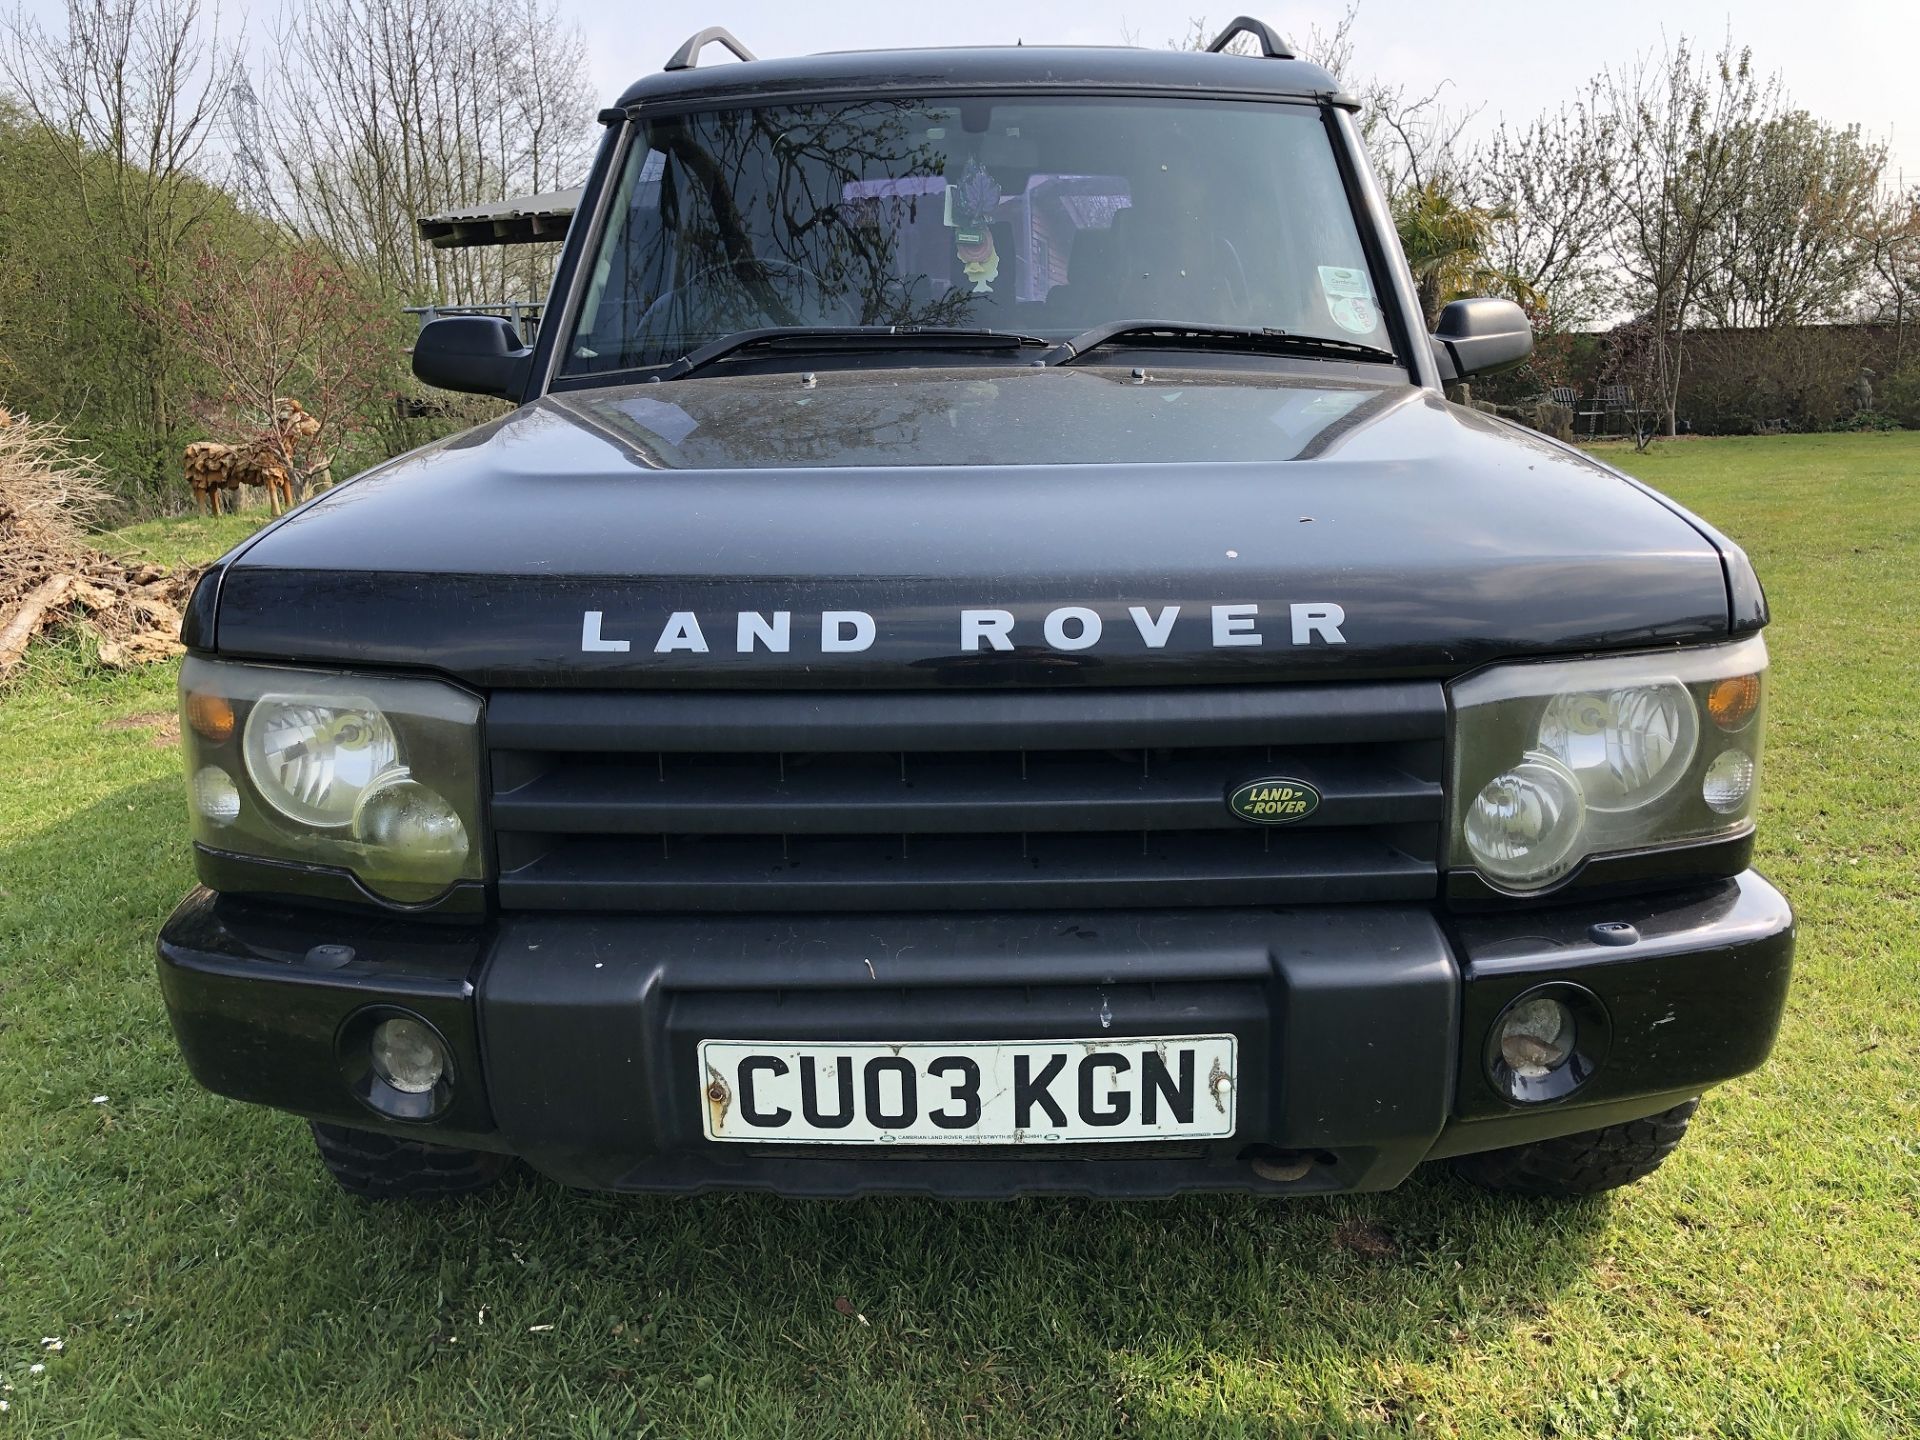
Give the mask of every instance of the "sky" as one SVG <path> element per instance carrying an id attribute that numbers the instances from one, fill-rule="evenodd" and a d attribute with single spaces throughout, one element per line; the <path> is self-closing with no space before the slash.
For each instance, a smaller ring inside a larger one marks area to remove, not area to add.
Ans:
<path id="1" fill-rule="evenodd" d="M 1477 125 L 1524 120 L 1571 97 L 1586 78 L 1684 34 L 1717 43 L 1728 31 L 1751 50 L 1761 72 L 1780 71 L 1798 105 L 1833 123 L 1859 122 L 1870 136 L 1891 142 L 1894 169 L 1920 180 L 1920 5 L 1911 0 L 1738 0 L 1589 0 L 1558 4 L 1529 0 L 1474 0 L 1448 5 L 1429 0 L 1358 0 L 1354 84 L 1374 76 L 1420 93 L 1443 82 L 1460 111 L 1479 109 Z M 1230 0 L 1216 11 L 1202 11 L 1190 0 L 1119 0 L 968 0 L 964 3 L 851 3 L 847 0 L 696 0 L 695 5 L 643 6 L 628 0 L 562 0 L 562 7 L 585 31 L 593 80 L 603 102 L 661 65 L 690 32 L 723 24 L 760 56 L 793 55 L 826 50 L 979 43 L 1162 44 L 1187 32 L 1196 13 L 1220 24 L 1244 11 L 1267 19 L 1289 38 L 1303 38 L 1314 23 L 1329 31 L 1345 9 L 1340 0 Z"/>
<path id="2" fill-rule="evenodd" d="M 1797 104 L 1831 123 L 1860 122 L 1869 137 L 1890 143 L 1890 177 L 1920 181 L 1920 4 L 1913 0 L 1664 0 L 1457 0 L 1358 0 L 1354 85 L 1375 77 L 1419 93 L 1445 83 L 1450 103 L 1485 129 L 1502 118 L 1521 123 L 1573 96 L 1584 80 L 1605 67 L 1622 65 L 1682 34 L 1714 44 L 1730 30 L 1764 73 L 1779 72 Z M 629 0 L 559 0 L 562 14 L 583 30 L 596 101 L 607 103 L 641 75 L 657 70 L 690 32 L 723 24 L 761 56 L 792 55 L 839 49 L 986 43 L 1142 44 L 1156 47 L 1187 33 L 1198 13 L 1218 24 L 1244 11 L 1270 19 L 1285 36 L 1303 39 L 1313 25 L 1330 31 L 1346 8 L 1341 0 L 1234 0 L 1205 11 L 1193 0 L 949 0 L 945 3 L 878 3 L 861 0 L 693 0 L 692 4 L 647 4 Z M 239 19 L 255 38 L 271 34 L 281 0 L 202 0 L 227 26 Z M 26 13 L 56 25 L 66 0 L 21 0 Z"/>

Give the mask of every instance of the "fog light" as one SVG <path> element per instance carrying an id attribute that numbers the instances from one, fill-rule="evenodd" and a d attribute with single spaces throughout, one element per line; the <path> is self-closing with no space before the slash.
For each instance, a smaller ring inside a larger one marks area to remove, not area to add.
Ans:
<path id="1" fill-rule="evenodd" d="M 192 791 L 194 807 L 200 816 L 211 823 L 221 825 L 231 824 L 238 818 L 242 804 L 236 784 L 230 776 L 216 766 L 204 766 L 194 774 Z"/>
<path id="2" fill-rule="evenodd" d="M 1708 767 L 1702 781 L 1702 796 L 1708 807 L 1720 814 L 1734 814 L 1745 805 L 1751 793 L 1756 768 L 1751 757 L 1739 750 L 1728 750 L 1719 755 Z"/>
<path id="3" fill-rule="evenodd" d="M 370 1052 L 373 1069 L 380 1079 L 404 1094 L 416 1095 L 428 1093 L 446 1077 L 447 1058 L 443 1044 L 433 1030 L 423 1022 L 402 1015 L 380 1020 L 372 1035 Z"/>
<path id="4" fill-rule="evenodd" d="M 1554 998 L 1541 996 L 1513 1005 L 1502 1018 L 1499 1034 L 1499 1047 L 1502 1060 L 1515 1075 L 1526 1080 L 1541 1079 L 1559 1069 L 1573 1052 L 1577 1029 L 1574 1017 L 1566 1005 Z"/>

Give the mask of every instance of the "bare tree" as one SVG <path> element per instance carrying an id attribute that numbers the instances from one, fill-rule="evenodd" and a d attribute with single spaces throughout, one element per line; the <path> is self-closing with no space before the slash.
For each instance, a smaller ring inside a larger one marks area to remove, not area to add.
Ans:
<path id="1" fill-rule="evenodd" d="M 1577 100 L 1516 129 L 1502 124 L 1471 163 L 1473 192 L 1491 218 L 1484 248 L 1488 269 L 1510 278 L 1513 286 L 1538 301 L 1549 329 L 1564 330 L 1590 323 L 1606 311 L 1614 286 L 1607 252 L 1614 221 L 1607 199 L 1608 176 L 1615 162 L 1620 131 L 1597 80 L 1590 83 Z"/>
<path id="2" fill-rule="evenodd" d="M 1462 189 L 1464 163 L 1460 142 L 1479 109 L 1457 110 L 1444 103 L 1451 82 L 1443 80 L 1423 89 L 1371 79 L 1357 80 L 1355 29 L 1359 0 L 1350 0 L 1331 30 L 1312 24 L 1303 37 L 1291 36 L 1296 55 L 1336 76 L 1359 104 L 1358 125 L 1389 201 L 1407 192 L 1425 190 L 1452 195 Z M 1204 51 L 1218 30 L 1203 16 L 1190 19 L 1187 31 L 1168 44 L 1173 50 Z M 1252 38 L 1241 35 L 1227 45 L 1225 53 L 1256 54 Z"/>
<path id="3" fill-rule="evenodd" d="M 1354 30 L 1358 12 L 1358 0 L 1350 0 L 1340 18 L 1329 31 L 1316 23 L 1310 25 L 1304 36 L 1294 35 L 1288 37 L 1297 56 L 1340 77 L 1350 69 L 1354 54 Z M 1187 30 L 1178 38 L 1168 42 L 1168 49 L 1196 52 L 1205 50 L 1221 28 L 1210 23 L 1206 16 L 1189 17 Z M 1259 55 L 1253 36 L 1242 34 L 1227 44 L 1224 54 Z M 1122 28 L 1127 44 L 1137 43 L 1135 34 Z"/>
<path id="4" fill-rule="evenodd" d="M 1631 306 L 1647 320 L 1647 374 L 1665 434 L 1675 433 L 1687 325 L 1694 321 L 1715 258 L 1711 239 L 1735 209 L 1752 177 L 1751 131 L 1765 123 L 1777 105 L 1777 81 L 1755 75 L 1749 53 L 1726 41 L 1716 55 L 1703 61 L 1684 38 L 1653 59 L 1605 75 L 1603 82 L 1609 108 L 1621 127 L 1620 151 L 1605 175 L 1605 198 L 1617 222 L 1612 250 Z"/>
<path id="5" fill-rule="evenodd" d="M 1905 333 L 1920 303 L 1920 186 L 1896 190 L 1878 198 L 1863 220 L 1859 239 L 1870 274 L 1868 285 L 1868 314 L 1891 323 L 1894 329 L 1894 369 L 1901 368 L 1906 358 Z"/>
<path id="6" fill-rule="evenodd" d="M 436 250 L 419 241 L 413 226 L 420 215 L 578 183 L 590 160 L 592 103 L 579 31 L 561 23 L 553 0 L 305 0 L 289 13 L 276 40 L 276 81 L 268 105 L 269 144 L 285 181 L 287 222 L 375 273 L 390 292 L 426 301 L 482 301 L 543 292 L 551 259 L 533 248 Z"/>
<path id="7" fill-rule="evenodd" d="M 133 316 L 147 296 L 170 293 L 185 240 L 216 208 L 219 196 L 202 177 L 203 160 L 221 101 L 220 77 L 226 72 L 216 19 L 204 21 L 198 0 L 67 0 L 64 26 L 53 31 L 17 10 L 0 37 L 0 73 L 27 116 L 55 140 L 54 155 L 87 228 L 85 253 Z M 133 424 L 150 439 L 151 483 L 165 484 L 168 442 L 177 419 L 173 373 L 178 352 L 162 319 L 150 312 L 144 323 L 136 320 L 135 387 L 142 409 Z"/>
<path id="8" fill-rule="evenodd" d="M 1705 238 L 1706 263 L 1700 295 L 1701 313 L 1718 326 L 1776 328 L 1830 320 L 1849 309 L 1869 268 L 1869 254 L 1860 237 L 1872 211 L 1885 156 L 1884 147 L 1865 142 L 1858 127 L 1831 127 L 1803 111 L 1789 111 L 1738 131 L 1733 140 L 1749 150 L 1739 166 L 1745 177 L 1734 199 Z"/>
<path id="9" fill-rule="evenodd" d="M 266 438 L 300 492 L 328 470 L 338 445 L 391 406 L 395 351 L 395 317 L 330 256 L 312 247 L 276 247 L 255 258 L 208 250 L 196 256 L 173 308 L 173 322 L 182 342 L 221 384 L 226 421 Z M 300 429 L 289 424 L 288 402 L 296 402 L 308 425 Z"/>

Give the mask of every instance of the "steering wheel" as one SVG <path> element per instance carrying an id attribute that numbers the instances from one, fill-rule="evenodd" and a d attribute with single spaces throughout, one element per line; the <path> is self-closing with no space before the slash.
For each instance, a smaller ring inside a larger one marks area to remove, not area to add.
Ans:
<path id="1" fill-rule="evenodd" d="M 837 314 L 809 320 L 792 304 L 788 315 L 776 314 L 745 276 L 756 268 L 771 290 L 776 275 L 790 278 L 780 289 L 803 297 L 809 284 L 820 297 L 827 293 L 826 283 L 817 273 L 797 263 L 780 260 L 747 259 L 710 264 L 656 298 L 641 315 L 638 329 L 644 335 L 674 316 L 680 323 L 668 327 L 683 333 L 707 329 L 731 331 L 751 327 L 754 321 L 772 326 L 799 323 L 848 323 L 845 304 L 836 302 Z M 702 305 L 725 314 L 724 323 L 714 326 L 697 323 L 701 318 L 694 307 Z M 742 298 L 752 309 L 743 315 L 734 306 Z M 728 283 L 719 287 L 709 282 L 724 276 Z M 788 303 L 788 295 L 776 293 L 776 300 Z"/>

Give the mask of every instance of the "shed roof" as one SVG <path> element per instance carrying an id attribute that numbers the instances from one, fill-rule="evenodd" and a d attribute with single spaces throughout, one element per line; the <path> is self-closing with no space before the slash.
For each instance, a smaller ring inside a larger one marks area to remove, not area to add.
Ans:
<path id="1" fill-rule="evenodd" d="M 531 195 L 511 196 L 499 201 L 471 205 L 439 214 L 417 217 L 418 234 L 438 248 L 556 242 L 563 240 L 580 199 L 580 188 Z"/>

